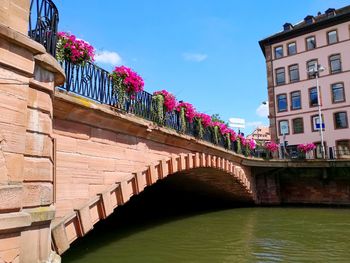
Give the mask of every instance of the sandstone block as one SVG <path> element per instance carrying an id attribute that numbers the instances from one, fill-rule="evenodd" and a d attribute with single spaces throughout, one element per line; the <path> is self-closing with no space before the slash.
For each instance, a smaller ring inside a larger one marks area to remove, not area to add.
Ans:
<path id="1" fill-rule="evenodd" d="M 9 180 L 15 182 L 22 182 L 24 177 L 24 158 L 23 154 L 8 153 L 4 153 L 5 158 L 6 162 L 6 166 L 8 174 Z"/>
<path id="2" fill-rule="evenodd" d="M 53 147 L 52 138 L 51 138 L 47 135 L 27 132 L 26 135 L 25 149 L 25 153 L 26 155 L 35 156 L 45 157 L 53 159 Z"/>
<path id="3" fill-rule="evenodd" d="M 31 87 L 28 90 L 28 98 L 27 105 L 32 108 L 39 109 L 45 112 L 49 112 L 52 117 L 53 106 L 52 105 L 52 100 L 50 94 L 36 89 Z"/>
<path id="4" fill-rule="evenodd" d="M 0 230 L 5 230 L 25 227 L 30 225 L 31 223 L 31 218 L 30 214 L 23 212 L 11 212 L 13 213 L 8 213 L 0 214 Z M 5 250 L 17 248 L 19 245 L 18 238 L 17 240 L 17 235 L 20 235 L 20 232 L 16 232 L 18 233 L 13 233 L 5 235 L 0 235 L 0 251 Z"/>
<path id="5" fill-rule="evenodd" d="M 2 139 L 1 144 L 1 149 L 6 152 L 19 153 L 24 153 L 25 147 L 26 134 L 24 126 L 17 126 L 8 124 L 0 123 L 0 138 Z"/>
<path id="6" fill-rule="evenodd" d="M 16 68 L 28 74 L 33 74 L 34 70 L 34 62 L 33 55 L 25 48 L 17 45 L 6 40 L 2 38 L 0 42 L 0 55 L 3 64 Z"/>
<path id="7" fill-rule="evenodd" d="M 53 127 L 56 134 L 58 134 L 69 137 L 74 138 L 86 140 L 90 138 L 91 128 L 90 126 L 83 124 L 75 122 L 59 119 L 55 118 L 53 122 Z"/>
<path id="8" fill-rule="evenodd" d="M 2 114 L 1 117 L 1 122 L 6 123 L 13 125 L 20 126 L 24 126 L 27 124 L 26 123 L 27 101 L 20 97 L 14 96 L 10 93 L 1 89 L 0 92 L 0 110 Z M 23 91 L 24 95 L 27 92 Z M 6 86 L 8 85 L 3 85 Z"/>
<path id="9" fill-rule="evenodd" d="M 77 151 L 77 140 L 73 138 L 63 136 L 55 134 L 54 137 L 56 138 L 56 142 L 57 148 L 56 147 L 57 152 L 65 152 L 76 153 Z M 56 132 L 55 130 L 54 133 Z"/>
<path id="10" fill-rule="evenodd" d="M 25 183 L 23 186 L 23 206 L 26 207 L 40 206 L 44 205 L 48 205 L 52 204 L 53 200 L 53 187 L 51 183 Z"/>
<path id="11" fill-rule="evenodd" d="M 19 210 L 22 206 L 23 198 L 24 200 L 23 190 L 22 186 L 10 185 L 0 185 L 0 211 L 3 210 Z"/>
<path id="12" fill-rule="evenodd" d="M 50 159 L 46 158 L 25 157 L 24 160 L 24 180 L 27 181 L 43 181 L 52 182 L 53 178 L 53 165 Z"/>
<path id="13" fill-rule="evenodd" d="M 48 135 L 52 134 L 52 120 L 49 114 L 41 112 L 36 109 L 32 109 L 28 108 L 27 115 L 27 130 L 35 132 L 38 132 L 43 133 Z"/>
<path id="14" fill-rule="evenodd" d="M 67 250 L 68 250 L 70 246 L 66 233 L 64 223 L 63 225 L 63 222 L 53 227 L 52 231 L 53 241 L 56 249 L 59 254 L 61 254 Z"/>

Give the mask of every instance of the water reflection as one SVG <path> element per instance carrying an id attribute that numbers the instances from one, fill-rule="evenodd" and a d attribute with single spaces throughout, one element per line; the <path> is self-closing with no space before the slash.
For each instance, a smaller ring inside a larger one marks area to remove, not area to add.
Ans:
<path id="1" fill-rule="evenodd" d="M 306 262 L 350 262 L 350 209 L 300 208 L 234 208 L 222 200 L 186 192 L 178 192 L 166 186 L 159 189 L 152 189 L 151 193 L 146 193 L 123 207 L 116 213 L 104 222 L 97 225 L 93 231 L 74 245 L 63 257 L 63 262 L 164 262 Z"/>

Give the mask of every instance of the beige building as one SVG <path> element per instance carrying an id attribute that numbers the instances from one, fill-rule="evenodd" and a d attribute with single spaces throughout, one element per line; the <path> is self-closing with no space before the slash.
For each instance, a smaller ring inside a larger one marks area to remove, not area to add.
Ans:
<path id="1" fill-rule="evenodd" d="M 335 156 L 340 157 L 349 153 L 350 145 L 350 130 L 349 125 L 350 109 L 350 5 L 337 10 L 329 8 L 324 14 L 319 13 L 315 16 L 307 15 L 303 21 L 294 25 L 288 23 L 284 24 L 282 31 L 260 41 L 259 43 L 266 58 L 270 120 L 271 140 L 286 141 L 288 145 L 288 150 L 292 151 L 296 150 L 297 145 L 301 143 L 314 143 L 318 146 L 315 152 L 315 157 L 321 157 L 321 143 L 319 114 L 318 110 L 320 106 L 322 113 L 324 143 L 325 147 L 325 154 L 329 157 Z M 317 76 L 319 83 L 319 95 L 316 83 Z M 310 72 L 316 68 L 317 72 Z M 318 102 L 318 94 L 320 98 L 320 104 Z"/>
<path id="2" fill-rule="evenodd" d="M 247 139 L 254 139 L 257 143 L 264 144 L 269 141 L 271 140 L 270 132 L 269 127 L 261 126 L 260 126 L 256 128 L 251 134 L 247 136 Z"/>

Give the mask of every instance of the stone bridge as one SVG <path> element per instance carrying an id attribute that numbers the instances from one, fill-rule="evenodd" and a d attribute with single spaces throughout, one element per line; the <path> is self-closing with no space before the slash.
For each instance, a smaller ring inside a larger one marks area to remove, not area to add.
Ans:
<path id="1" fill-rule="evenodd" d="M 207 192 L 221 193 L 234 202 L 262 205 L 274 205 L 283 203 L 336 204 L 349 205 L 350 199 L 349 160 L 323 161 L 266 161 L 244 157 L 217 145 L 156 125 L 152 122 L 136 116 L 56 88 L 64 83 L 66 77 L 64 71 L 54 57 L 54 48 L 47 39 L 36 39 L 35 31 L 30 31 L 33 39 L 28 37 L 29 0 L 6 0 L 0 7 L 0 215 L 0 262 L 58 262 L 59 258 L 54 251 L 60 254 L 67 250 L 72 242 L 90 231 L 97 222 L 109 216 L 116 208 L 159 180 L 166 180 L 167 175 L 190 179 L 191 187 Z M 50 0 L 40 1 L 46 5 L 56 11 Z"/>

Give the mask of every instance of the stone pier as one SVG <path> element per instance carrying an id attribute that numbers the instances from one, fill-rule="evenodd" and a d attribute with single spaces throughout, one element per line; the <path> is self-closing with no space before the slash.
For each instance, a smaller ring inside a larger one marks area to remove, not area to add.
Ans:
<path id="1" fill-rule="evenodd" d="M 54 87 L 64 82 L 64 73 L 55 59 L 47 53 L 44 47 L 28 37 L 29 0 L 2 0 L 0 7 L 0 149 L 0 262 L 53 262 L 60 259 L 51 249 L 51 233 L 50 224 L 55 215 L 53 190 L 54 176 L 54 157 L 52 133 L 52 127 L 53 109 L 52 104 Z"/>

